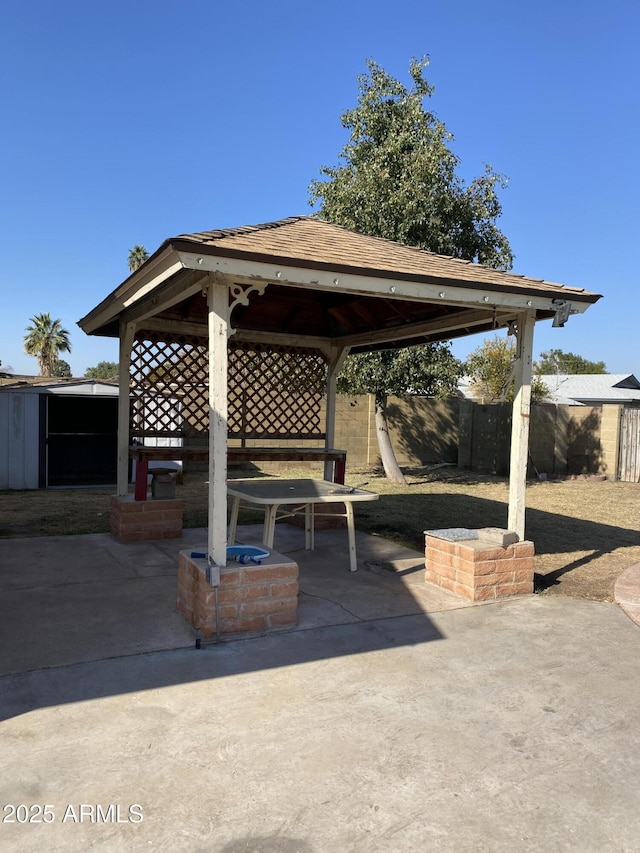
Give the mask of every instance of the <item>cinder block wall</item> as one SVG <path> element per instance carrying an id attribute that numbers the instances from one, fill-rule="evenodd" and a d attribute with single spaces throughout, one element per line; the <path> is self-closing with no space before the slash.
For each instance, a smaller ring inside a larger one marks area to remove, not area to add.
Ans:
<path id="1" fill-rule="evenodd" d="M 391 397 L 388 402 L 388 417 L 391 437 L 399 463 L 404 466 L 449 462 L 474 471 L 508 475 L 511 432 L 511 404 L 482 404 L 455 398 L 440 400 L 418 397 L 403 399 Z M 610 405 L 592 407 L 539 404 L 531 406 L 530 437 L 530 476 L 535 476 L 535 471 L 557 476 L 586 473 L 616 477 L 620 427 L 620 406 Z M 378 467 L 380 463 L 376 432 L 374 399 L 372 395 L 357 396 L 338 395 L 336 407 L 336 426 L 334 446 L 347 451 L 347 469 Z M 257 445 L 292 446 L 318 446 L 318 441 L 291 440 L 253 441 Z M 276 470 L 299 466 L 299 462 L 270 464 Z"/>
<path id="2" fill-rule="evenodd" d="M 405 399 L 390 397 L 387 412 L 391 439 L 400 465 L 420 465 L 439 462 L 456 462 L 458 451 L 459 400 L 455 398 L 443 400 L 419 397 Z M 355 397 L 341 395 L 337 398 L 335 447 L 347 450 L 348 467 L 378 466 L 380 462 L 376 432 L 374 399 L 372 395 Z"/>
<path id="3" fill-rule="evenodd" d="M 574 406 L 540 404 L 531 406 L 529 446 L 530 454 L 530 475 L 534 476 L 536 471 L 550 475 L 562 476 L 568 474 L 604 474 L 615 478 L 619 438 L 620 406 Z M 475 471 L 504 475 L 508 475 L 511 432 L 511 406 L 507 404 L 482 404 L 462 401 L 460 405 L 460 417 L 458 465 Z"/>
<path id="4" fill-rule="evenodd" d="M 610 479 L 618 479 L 618 464 L 620 449 L 621 431 L 622 405 L 608 405 L 602 407 L 600 430 L 601 462 L 601 471 Z"/>
<path id="5" fill-rule="evenodd" d="M 415 397 L 407 400 L 391 397 L 388 403 L 388 418 L 391 437 L 399 463 L 407 466 L 443 462 L 456 463 L 458 456 L 458 399 L 443 400 Z M 347 469 L 375 467 L 380 464 L 375 421 L 375 407 L 373 395 L 352 396 L 348 395 L 339 395 L 336 402 L 335 448 L 347 450 Z M 289 440 L 248 440 L 246 445 L 303 447 L 318 445 L 318 441 Z M 277 470 L 300 466 L 295 462 L 270 463 L 268 467 Z M 325 413 L 324 406 L 320 417 L 324 423 Z"/>

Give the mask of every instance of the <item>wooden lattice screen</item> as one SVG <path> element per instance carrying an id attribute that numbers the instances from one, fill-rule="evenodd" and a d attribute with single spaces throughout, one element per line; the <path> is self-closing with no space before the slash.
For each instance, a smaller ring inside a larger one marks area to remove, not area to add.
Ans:
<path id="1" fill-rule="evenodd" d="M 321 409 L 327 379 L 327 360 L 323 352 L 296 347 L 230 342 L 228 380 L 228 436 L 246 439 L 320 439 L 324 437 Z M 136 337 L 131 354 L 130 375 L 131 413 L 130 429 L 132 437 L 157 436 L 187 437 L 208 434 L 208 345 L 206 339 L 189 336 L 170 336 L 141 331 Z"/>

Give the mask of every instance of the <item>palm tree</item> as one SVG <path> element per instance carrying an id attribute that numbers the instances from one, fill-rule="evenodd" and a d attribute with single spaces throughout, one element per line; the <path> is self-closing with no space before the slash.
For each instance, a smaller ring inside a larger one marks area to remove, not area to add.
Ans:
<path id="1" fill-rule="evenodd" d="M 131 272 L 136 270 L 148 259 L 149 255 L 144 246 L 137 244 L 129 251 L 128 261 L 128 265 Z"/>
<path id="2" fill-rule="evenodd" d="M 49 313 L 42 313 L 31 318 L 32 325 L 26 328 L 27 333 L 24 338 L 24 349 L 26 353 L 38 359 L 40 375 L 47 377 L 52 376 L 52 371 L 58 361 L 58 354 L 63 351 L 70 352 L 71 348 L 68 331 L 63 328 L 59 319 L 52 320 Z"/>

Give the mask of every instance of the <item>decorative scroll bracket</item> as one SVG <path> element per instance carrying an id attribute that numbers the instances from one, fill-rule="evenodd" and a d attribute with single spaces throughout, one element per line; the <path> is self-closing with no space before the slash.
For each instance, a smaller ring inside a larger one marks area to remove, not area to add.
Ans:
<path id="1" fill-rule="evenodd" d="M 254 293 L 261 296 L 265 293 L 267 282 L 259 282 L 261 283 L 245 284 L 233 283 L 229 284 L 229 294 L 230 300 L 229 315 L 231 318 L 234 308 L 239 304 L 244 305 L 248 305 L 250 295 Z M 230 325 L 228 331 L 229 338 L 237 331 Z"/>
<path id="2" fill-rule="evenodd" d="M 255 292 L 259 295 L 263 295 L 269 282 L 242 283 L 230 282 L 225 274 L 219 271 L 208 274 L 212 283 L 227 285 L 229 294 L 229 320 L 234 309 L 239 304 L 248 305 L 250 295 Z M 229 323 L 228 328 L 228 337 L 232 336 L 236 331 Z M 207 289 L 203 288 L 202 294 L 206 297 L 207 293 Z"/>
<path id="3" fill-rule="evenodd" d="M 258 284 L 239 284 L 235 283 L 229 285 L 229 320 L 233 313 L 233 309 L 238 305 L 248 305 L 251 294 L 256 293 L 261 297 L 267 288 L 267 282 L 261 282 Z M 233 326 L 229 325 L 229 337 L 235 335 L 236 331 Z"/>

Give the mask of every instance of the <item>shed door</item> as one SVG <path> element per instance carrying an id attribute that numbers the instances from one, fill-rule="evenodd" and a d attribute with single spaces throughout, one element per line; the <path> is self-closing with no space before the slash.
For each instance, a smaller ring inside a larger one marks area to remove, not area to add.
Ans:
<path id="1" fill-rule="evenodd" d="M 118 398 L 48 395 L 47 400 L 46 439 L 46 483 L 47 487 L 110 484 L 117 482 L 117 424 Z"/>

